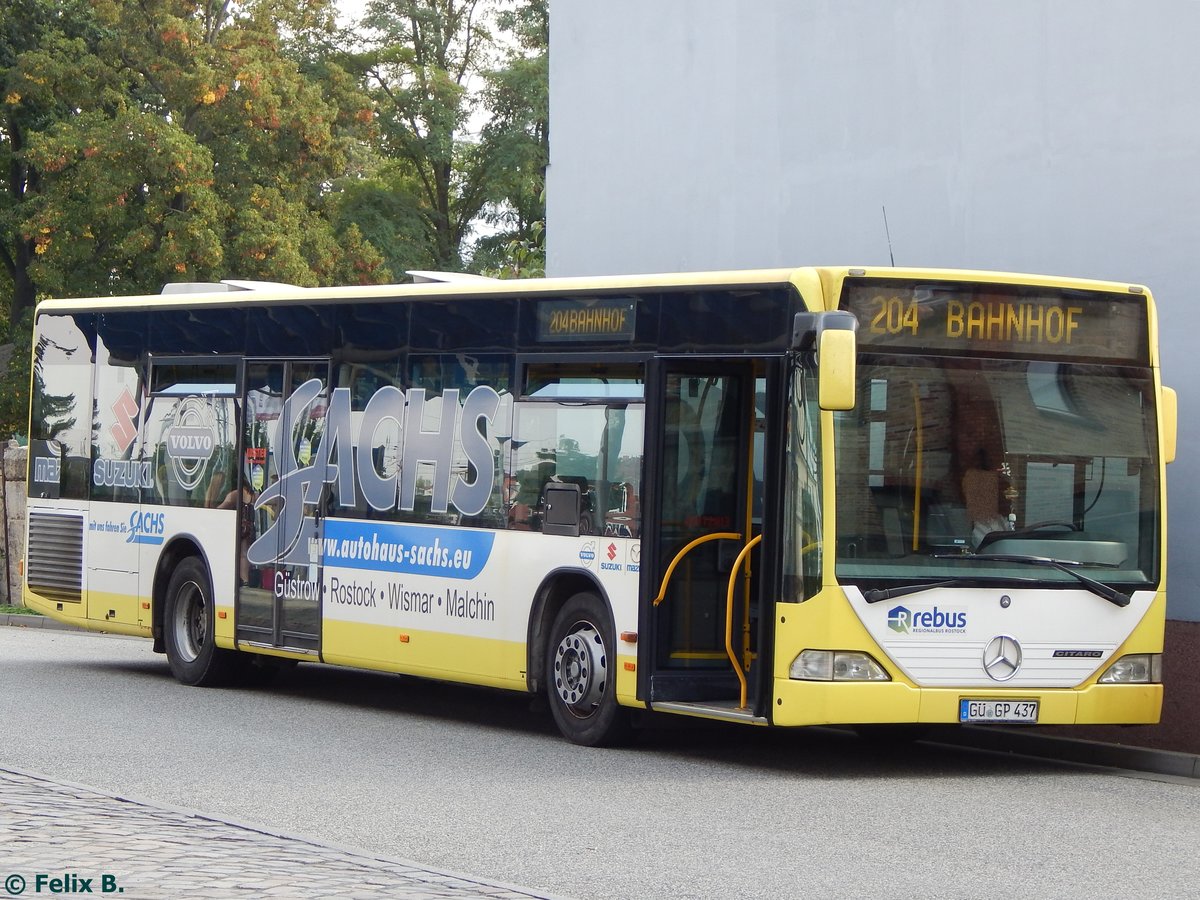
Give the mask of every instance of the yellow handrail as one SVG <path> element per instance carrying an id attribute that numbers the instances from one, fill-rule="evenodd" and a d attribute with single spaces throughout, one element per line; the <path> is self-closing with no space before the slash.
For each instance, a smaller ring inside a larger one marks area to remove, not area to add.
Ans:
<path id="1" fill-rule="evenodd" d="M 913 383 L 912 388 L 916 434 L 916 464 L 914 498 L 912 536 L 912 549 L 914 553 L 918 551 L 921 509 L 921 499 L 923 472 L 923 426 L 921 402 L 917 385 Z"/>
<path id="2" fill-rule="evenodd" d="M 726 532 L 716 532 L 696 538 L 683 547 L 676 555 L 668 567 L 663 577 L 660 590 L 652 602 L 654 606 L 659 605 L 665 597 L 668 583 L 676 567 L 687 553 L 701 544 L 715 540 L 739 540 L 743 537 L 740 533 Z"/>
<path id="3" fill-rule="evenodd" d="M 735 654 L 732 645 L 733 611 L 734 593 L 737 576 L 743 564 L 750 552 L 762 539 L 761 533 L 748 542 L 743 548 L 735 560 L 728 584 L 727 597 L 725 646 L 729 658 L 740 683 L 740 702 L 739 709 L 747 709 L 747 700 L 748 688 L 742 665 Z"/>

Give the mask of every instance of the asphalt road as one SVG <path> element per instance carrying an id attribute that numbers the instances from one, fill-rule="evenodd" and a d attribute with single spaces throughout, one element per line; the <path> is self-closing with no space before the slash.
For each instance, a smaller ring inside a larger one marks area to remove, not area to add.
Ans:
<path id="1" fill-rule="evenodd" d="M 144 799 L 574 897 L 1005 897 L 1186 896 L 1200 884 L 1200 783 L 1137 777 L 920 744 L 890 751 L 829 731 L 788 732 L 671 721 L 643 731 L 635 748 L 587 751 L 560 740 L 549 718 L 522 696 L 306 665 L 270 689 L 208 690 L 178 686 L 147 641 L 0 627 L 0 762 Z"/>

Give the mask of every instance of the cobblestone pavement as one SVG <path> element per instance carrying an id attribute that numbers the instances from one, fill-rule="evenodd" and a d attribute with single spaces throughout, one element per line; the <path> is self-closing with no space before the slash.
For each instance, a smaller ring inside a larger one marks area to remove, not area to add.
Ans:
<path id="1" fill-rule="evenodd" d="M 121 896 L 123 900 L 147 898 L 357 898 L 413 900 L 457 900 L 462 897 L 513 900 L 548 896 L 518 888 L 429 869 L 411 862 L 374 857 L 297 838 L 272 834 L 182 810 L 155 806 L 22 772 L 0 769 L 0 900 L 14 896 Z"/>

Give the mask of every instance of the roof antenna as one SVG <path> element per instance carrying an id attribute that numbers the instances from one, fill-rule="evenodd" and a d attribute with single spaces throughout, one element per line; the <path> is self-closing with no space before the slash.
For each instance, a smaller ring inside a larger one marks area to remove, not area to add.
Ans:
<path id="1" fill-rule="evenodd" d="M 890 262 L 892 267 L 895 267 L 894 255 L 892 249 L 892 245 L 886 212 L 886 205 L 883 205 L 882 208 L 885 231 L 887 238 Z"/>

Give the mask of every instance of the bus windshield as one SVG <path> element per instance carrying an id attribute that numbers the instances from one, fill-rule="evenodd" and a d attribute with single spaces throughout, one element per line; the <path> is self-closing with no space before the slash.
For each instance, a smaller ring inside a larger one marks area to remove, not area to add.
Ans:
<path id="1" fill-rule="evenodd" d="M 837 503 L 837 573 L 842 582 L 881 587 L 904 580 L 972 578 L 1030 580 L 1077 588 L 1080 582 L 1061 567 L 1027 565 L 1030 557 L 1061 561 L 1101 582 L 1148 588 L 1158 582 L 1158 472 L 1152 378 L 1149 369 L 1064 362 L 951 357 L 869 356 L 859 363 L 856 409 L 835 415 Z"/>

